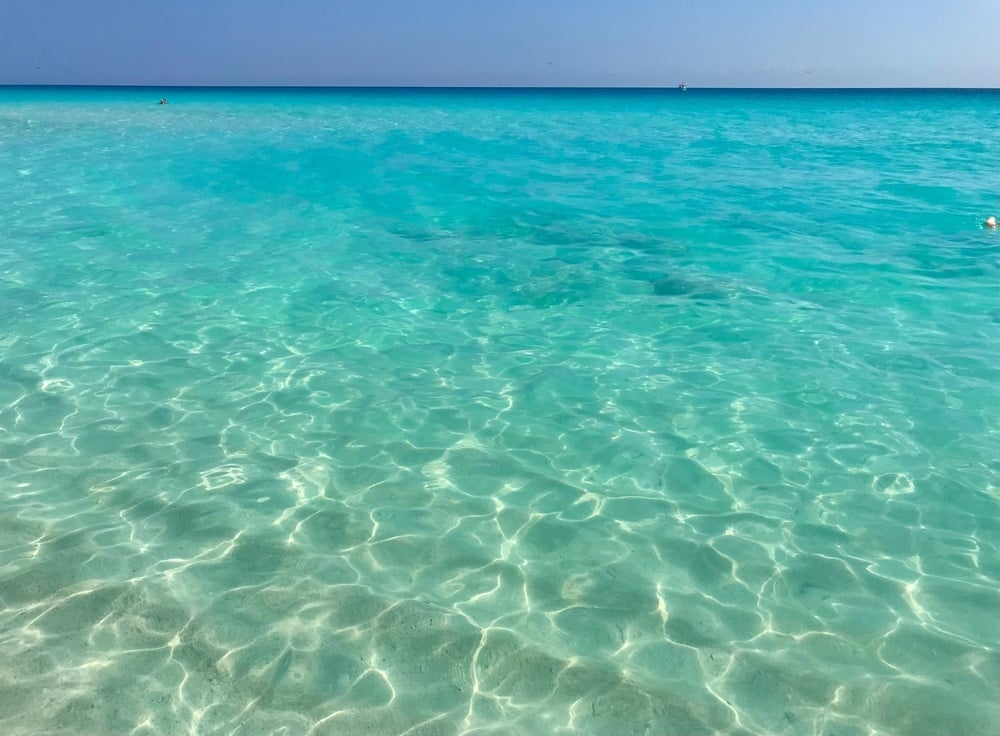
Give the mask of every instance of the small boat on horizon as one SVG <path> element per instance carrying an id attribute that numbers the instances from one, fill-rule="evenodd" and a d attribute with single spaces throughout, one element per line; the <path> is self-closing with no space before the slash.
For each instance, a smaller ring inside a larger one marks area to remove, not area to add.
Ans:
<path id="1" fill-rule="evenodd" d="M 685 83 L 680 83 L 678 86 L 679 90 L 682 91 L 686 91 L 687 87 Z"/>

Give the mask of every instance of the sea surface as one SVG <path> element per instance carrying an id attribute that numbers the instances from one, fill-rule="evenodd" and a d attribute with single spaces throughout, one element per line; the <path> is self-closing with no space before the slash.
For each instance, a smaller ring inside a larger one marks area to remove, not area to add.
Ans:
<path id="1" fill-rule="evenodd" d="M 357 736 L 698 736 L 981 736 L 1000 733 L 1000 236 L 981 223 L 1000 210 L 1000 91 L 938 91 L 33 89 L 0 88 L 0 731 L 7 736 Z"/>

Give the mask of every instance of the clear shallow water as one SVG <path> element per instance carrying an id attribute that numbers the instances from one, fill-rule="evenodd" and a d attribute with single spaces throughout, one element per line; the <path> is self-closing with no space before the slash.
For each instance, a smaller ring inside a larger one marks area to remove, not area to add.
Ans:
<path id="1" fill-rule="evenodd" d="M 1000 513 L 1000 369 L 1000 234 L 979 227 L 984 215 L 1000 212 L 997 92 L 451 92 L 0 89 L 0 729 L 6 734 L 939 734 L 995 733 L 1000 717 Z"/>

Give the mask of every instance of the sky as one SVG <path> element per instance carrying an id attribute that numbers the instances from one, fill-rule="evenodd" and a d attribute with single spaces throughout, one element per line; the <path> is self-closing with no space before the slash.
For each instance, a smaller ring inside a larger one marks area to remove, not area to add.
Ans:
<path id="1" fill-rule="evenodd" d="M 1000 0 L 0 0 L 0 84 L 522 86 L 673 86 L 680 83 L 708 87 L 1000 87 Z"/>

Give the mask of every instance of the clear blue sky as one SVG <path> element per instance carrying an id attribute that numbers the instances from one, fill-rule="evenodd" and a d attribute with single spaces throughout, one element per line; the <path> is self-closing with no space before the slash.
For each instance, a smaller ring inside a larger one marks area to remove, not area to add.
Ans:
<path id="1" fill-rule="evenodd" d="M 0 84 L 551 85 L 672 85 L 681 81 L 700 86 L 1000 86 L 1000 0 L 484 0 L 0 0 Z"/>

